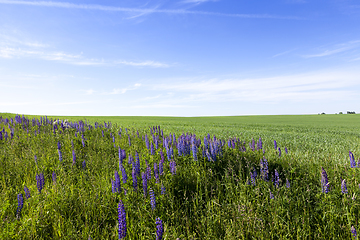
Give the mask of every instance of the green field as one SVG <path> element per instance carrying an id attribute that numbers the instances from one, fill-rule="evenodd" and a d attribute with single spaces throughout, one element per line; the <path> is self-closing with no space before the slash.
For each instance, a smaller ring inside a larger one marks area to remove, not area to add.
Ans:
<path id="1" fill-rule="evenodd" d="M 352 239 L 351 226 L 360 230 L 359 216 L 360 204 L 360 168 L 350 168 L 349 151 L 355 156 L 356 164 L 360 155 L 360 114 L 340 115 L 305 115 L 206 117 L 183 118 L 177 117 L 80 117 L 48 116 L 53 119 L 67 119 L 72 122 L 83 120 L 94 128 L 75 134 L 76 129 L 57 129 L 54 135 L 52 123 L 34 127 L 31 120 L 41 116 L 26 116 L 30 121 L 27 128 L 20 124 L 10 125 L 14 130 L 14 139 L 0 140 L 0 200 L 3 204 L 1 208 L 0 239 L 11 239 L 118 239 L 117 207 L 120 199 L 124 202 L 127 221 L 127 239 L 155 239 L 156 226 L 155 221 L 159 216 L 164 224 L 164 239 Z M 148 189 L 153 188 L 156 198 L 156 208 L 152 210 L 148 194 L 144 197 L 141 176 L 138 177 L 138 190 L 132 190 L 132 166 L 125 159 L 123 165 L 128 177 L 127 183 L 122 183 L 122 188 L 127 188 L 127 194 L 112 192 L 111 180 L 119 169 L 118 147 L 125 150 L 127 157 L 139 153 L 142 173 L 149 165 L 154 175 L 154 163 L 160 164 L 160 149 L 166 153 L 162 140 L 175 132 L 177 140 L 183 134 L 193 134 L 202 142 L 198 146 L 197 161 L 194 161 L 192 153 L 179 156 L 177 146 L 173 144 L 173 159 L 176 163 L 176 175 L 170 172 L 169 163 L 165 155 L 164 172 L 157 181 L 153 177 L 148 179 Z M 209 135 L 224 143 L 214 162 L 203 156 L 200 149 L 204 149 L 204 138 Z M 154 136 L 159 136 L 159 147 L 152 155 L 143 140 L 146 133 L 151 143 L 155 143 L 149 128 L 160 126 L 163 131 L 163 137 L 158 131 Z M 265 157 L 269 165 L 269 181 L 262 179 L 260 162 Z M 331 191 L 322 193 L 322 166 L 326 170 Z M 43 191 L 38 193 L 36 175 L 42 173 L 46 177 Z M 3 113 L 0 128 L 10 133 L 9 124 L 3 120 L 16 115 Z M 17 196 L 20 192 L 24 195 L 24 202 L 21 215 L 17 214 L 18 201 Z M 258 141 L 261 136 L 264 150 L 250 149 L 249 143 Z M 228 147 L 228 139 L 238 139 L 235 149 Z M 95 122 L 102 124 L 111 122 L 111 128 L 101 127 L 94 129 Z M 61 142 L 63 160 L 59 161 L 57 142 Z M 270 180 L 275 177 L 275 168 L 279 174 L 279 187 Z M 342 193 L 342 179 L 346 180 L 348 193 Z M 30 189 L 31 197 L 27 199 L 24 194 L 24 185 Z M 282 150 L 281 157 L 274 147 L 274 139 Z M 253 185 L 251 176 L 255 169 L 258 174 Z M 57 176 L 56 184 L 51 180 L 53 171 Z M 72 150 L 76 151 L 76 163 L 73 163 Z M 80 134 L 85 136 L 86 144 L 82 145 Z M 161 186 L 166 187 L 166 194 L 161 194 Z M 86 161 L 86 168 L 82 167 L 82 161 Z M 270 192 L 275 197 L 270 200 Z M 285 185 L 288 179 L 290 188 Z M 115 136 L 115 143 L 110 135 Z M 247 151 L 240 151 L 243 146 Z M 286 146 L 288 155 L 284 150 Z"/>

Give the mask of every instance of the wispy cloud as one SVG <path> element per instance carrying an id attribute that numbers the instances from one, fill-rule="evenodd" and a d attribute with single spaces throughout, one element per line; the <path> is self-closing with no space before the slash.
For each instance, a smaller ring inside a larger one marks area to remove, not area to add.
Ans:
<path id="1" fill-rule="evenodd" d="M 115 88 L 110 92 L 105 92 L 102 94 L 107 95 L 112 95 L 123 94 L 130 90 L 134 90 L 140 87 L 142 85 L 139 83 L 137 83 L 132 86 L 125 88 Z"/>
<path id="2" fill-rule="evenodd" d="M 347 71 L 327 71 L 315 72 L 304 74 L 267 78 L 249 79 L 221 79 L 217 78 L 211 79 L 183 79 L 179 81 L 155 85 L 151 89 L 160 91 L 163 90 L 175 92 L 177 96 L 181 96 L 181 102 L 194 102 L 198 101 L 209 102 L 223 102 L 234 101 L 257 102 L 298 101 L 327 100 L 328 99 L 335 100 L 340 98 L 345 99 L 349 99 L 359 94 L 351 88 L 355 86 L 360 86 L 360 70 L 354 71 Z"/>
<path id="3" fill-rule="evenodd" d="M 180 2 L 185 3 L 194 3 L 198 4 L 208 2 L 215 2 L 220 0 L 184 0 Z"/>
<path id="4" fill-rule="evenodd" d="M 0 4 L 24 5 L 44 7 L 51 7 L 64 8 L 75 9 L 92 10 L 105 11 L 122 12 L 131 13 L 146 14 L 155 13 L 178 14 L 186 14 L 209 15 L 220 16 L 225 17 L 248 18 L 253 18 L 276 19 L 304 19 L 299 17 L 293 16 L 282 16 L 266 14 L 231 14 L 214 12 L 200 11 L 193 11 L 182 9 L 174 9 L 140 8 L 130 8 L 107 6 L 95 4 L 77 4 L 65 2 L 43 1 L 20 1 L 0 0 Z"/>
<path id="5" fill-rule="evenodd" d="M 337 45 L 332 46 L 328 49 L 326 49 L 319 53 L 306 55 L 303 55 L 304 58 L 309 58 L 322 57 L 329 56 L 340 53 L 344 52 L 360 47 L 360 40 L 355 40 L 357 41 L 352 41 L 340 44 L 335 44 Z"/>
<path id="6" fill-rule="evenodd" d="M 296 50 L 297 49 L 293 49 L 286 51 L 276 54 L 272 56 L 273 58 L 288 54 L 289 53 L 290 53 Z"/>
<path id="7" fill-rule="evenodd" d="M 0 47 L 0 58 L 9 58 L 7 59 L 16 58 L 23 58 L 27 57 L 32 58 L 36 58 L 51 61 L 57 61 L 65 63 L 74 65 L 87 66 L 98 66 L 102 65 L 113 66 L 117 66 L 122 65 L 140 67 L 148 67 L 163 68 L 168 67 L 171 65 L 163 63 L 154 61 L 139 61 L 139 62 L 119 60 L 113 61 L 106 61 L 102 59 L 88 58 L 83 57 L 82 54 L 72 54 L 61 52 L 52 52 L 40 51 L 36 49 L 27 49 L 7 47 Z"/>

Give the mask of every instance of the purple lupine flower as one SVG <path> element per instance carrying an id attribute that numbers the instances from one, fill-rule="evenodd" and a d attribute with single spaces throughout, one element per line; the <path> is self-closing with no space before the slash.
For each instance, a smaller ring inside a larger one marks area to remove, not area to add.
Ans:
<path id="1" fill-rule="evenodd" d="M 82 146 L 85 147 L 85 141 L 86 140 L 82 139 Z"/>
<path id="2" fill-rule="evenodd" d="M 120 169 L 122 173 L 123 183 L 125 184 L 126 183 L 128 178 L 126 172 L 125 168 L 123 168 L 125 167 L 121 165 L 121 169 Z"/>
<path id="3" fill-rule="evenodd" d="M 118 229 L 119 239 L 122 239 L 126 237 L 127 229 L 126 218 L 126 214 L 123 202 L 120 199 L 118 207 L 118 225 L 119 223 Z"/>
<path id="4" fill-rule="evenodd" d="M 346 184 L 346 180 L 344 179 L 343 178 L 341 185 L 341 189 L 343 194 L 347 194 L 348 192 Z"/>
<path id="5" fill-rule="evenodd" d="M 162 185 L 161 190 L 161 194 L 164 195 L 166 194 L 166 190 L 163 184 Z"/>
<path id="6" fill-rule="evenodd" d="M 77 164 L 76 163 L 76 157 L 75 150 L 72 151 L 73 161 L 73 165 Z"/>
<path id="7" fill-rule="evenodd" d="M 279 157 L 281 157 L 281 151 L 280 146 L 278 149 L 279 153 Z"/>
<path id="8" fill-rule="evenodd" d="M 155 144 L 151 143 L 151 150 L 150 148 L 151 152 L 151 155 L 154 155 L 155 154 L 154 145 Z"/>
<path id="9" fill-rule="evenodd" d="M 119 175 L 117 171 L 116 170 L 114 174 L 115 182 L 115 192 L 116 192 L 120 193 L 121 191 L 121 186 L 120 179 Z"/>
<path id="10" fill-rule="evenodd" d="M 133 158 L 131 154 L 129 154 L 128 160 L 128 164 L 131 165 L 132 165 L 133 161 Z"/>
<path id="11" fill-rule="evenodd" d="M 158 217 L 156 219 L 156 225 L 157 229 L 156 236 L 156 240 L 162 240 L 164 231 L 163 226 L 162 220 Z"/>
<path id="12" fill-rule="evenodd" d="M 351 228 L 351 231 L 355 239 L 357 237 L 357 233 L 355 228 L 353 225 Z"/>
<path id="13" fill-rule="evenodd" d="M 131 146 L 131 140 L 129 134 L 128 137 L 129 146 Z"/>
<path id="14" fill-rule="evenodd" d="M 274 195 L 272 193 L 270 189 L 270 199 L 274 199 Z"/>
<path id="15" fill-rule="evenodd" d="M 286 154 L 288 154 L 288 150 L 286 146 L 285 149 Z"/>
<path id="16" fill-rule="evenodd" d="M 40 194 L 41 192 L 43 187 L 42 184 L 41 176 L 38 174 L 36 175 L 37 187 Z"/>
<path id="17" fill-rule="evenodd" d="M 102 129 L 102 137 L 104 137 L 104 131 Z"/>
<path id="18" fill-rule="evenodd" d="M 349 152 L 350 162 L 351 168 L 355 168 L 356 166 L 356 164 L 353 153 L 350 151 Z"/>
<path id="19" fill-rule="evenodd" d="M 63 159 L 61 150 L 59 149 L 58 148 L 59 160 L 61 163 Z"/>
<path id="20" fill-rule="evenodd" d="M 169 163 L 170 167 L 170 171 L 173 175 L 176 174 L 176 162 L 173 160 Z"/>
<path id="21" fill-rule="evenodd" d="M 277 143 L 275 139 L 274 142 L 274 148 L 277 149 Z"/>
<path id="22" fill-rule="evenodd" d="M 30 198 L 31 197 L 30 192 L 27 186 L 24 186 L 25 195 L 26 199 Z"/>
<path id="23" fill-rule="evenodd" d="M 256 186 L 256 181 L 257 173 L 255 167 L 253 167 L 253 171 L 251 173 L 250 171 L 251 183 L 253 186 Z"/>
<path id="24" fill-rule="evenodd" d="M 286 177 L 286 187 L 289 188 L 290 188 L 290 183 L 288 179 Z"/>
<path id="25" fill-rule="evenodd" d="M 162 175 L 163 173 L 163 165 L 164 161 L 162 158 L 159 163 L 159 174 Z"/>
<path id="26" fill-rule="evenodd" d="M 113 193 L 115 193 L 116 192 L 115 187 L 115 182 L 112 178 L 111 180 L 112 192 Z"/>
<path id="27" fill-rule="evenodd" d="M 154 210 L 156 207 L 156 202 L 154 193 L 152 189 L 150 188 L 149 194 L 150 196 L 150 201 L 152 210 Z"/>
<path id="28" fill-rule="evenodd" d="M 276 169 L 275 168 L 274 179 L 274 183 L 275 187 L 279 187 L 279 175 Z"/>
<path id="29" fill-rule="evenodd" d="M 136 150 L 135 155 L 136 161 L 135 166 L 135 170 L 137 175 L 140 175 L 140 161 L 138 152 Z"/>
<path id="30" fill-rule="evenodd" d="M 134 190 L 138 189 L 137 188 L 137 174 L 135 168 L 133 168 L 132 171 L 133 186 Z"/>
<path id="31" fill-rule="evenodd" d="M 57 146 L 58 150 L 61 150 L 61 145 L 60 141 L 58 141 Z"/>
<path id="32" fill-rule="evenodd" d="M 195 139 L 193 139 L 192 142 L 192 149 L 193 157 L 194 161 L 197 161 L 197 147 L 195 143 Z"/>
<path id="33" fill-rule="evenodd" d="M 148 166 L 147 165 L 146 171 L 146 175 L 148 180 L 151 180 L 151 168 Z"/>
<path id="34" fill-rule="evenodd" d="M 154 162 L 154 176 L 156 180 L 156 183 L 160 182 L 159 181 L 159 173 L 157 168 L 157 164 L 158 163 Z"/>
<path id="35" fill-rule="evenodd" d="M 147 149 L 150 149 L 149 139 L 148 138 L 147 133 L 145 136 L 145 141 Z"/>
<path id="36" fill-rule="evenodd" d="M 53 170 L 52 177 L 53 183 L 56 184 L 56 181 L 57 177 L 55 172 Z"/>
<path id="37" fill-rule="evenodd" d="M 260 169 L 261 173 L 260 173 L 264 181 L 268 181 L 269 180 L 268 175 L 269 171 L 268 167 L 268 163 L 266 159 L 265 160 L 265 156 L 264 158 L 260 160 Z"/>
<path id="38" fill-rule="evenodd" d="M 86 166 L 86 162 L 85 159 L 82 163 L 82 166 L 85 171 Z"/>
<path id="39" fill-rule="evenodd" d="M 326 172 L 324 168 L 322 166 L 322 179 L 321 177 L 322 191 L 324 193 L 328 193 L 329 191 L 329 186 L 328 177 Z"/>
<path id="40" fill-rule="evenodd" d="M 147 191 L 147 178 L 146 173 L 143 173 L 141 174 L 142 178 L 143 188 L 144 196 L 146 199 Z"/>
<path id="41" fill-rule="evenodd" d="M 17 196 L 18 204 L 17 212 L 16 214 L 18 218 L 20 218 L 22 207 L 23 209 L 23 197 L 21 193 L 20 192 Z"/>

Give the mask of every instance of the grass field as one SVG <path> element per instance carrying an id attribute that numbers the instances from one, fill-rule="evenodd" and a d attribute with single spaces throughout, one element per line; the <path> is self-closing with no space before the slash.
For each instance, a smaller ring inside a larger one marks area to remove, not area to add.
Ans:
<path id="1" fill-rule="evenodd" d="M 62 129 L 60 123 L 55 131 L 51 122 L 32 122 L 33 117 L 40 120 L 40 116 L 27 116 L 29 120 L 5 121 L 16 116 L 3 113 L 0 128 L 8 133 L 8 139 L 0 139 L 0 201 L 4 203 L 1 208 L 0 239 L 7 239 L 115 239 L 119 238 L 118 204 L 121 199 L 126 212 L 127 232 L 125 239 L 156 239 L 157 226 L 156 218 L 162 219 L 164 230 L 163 239 L 353 239 L 351 228 L 359 230 L 360 190 L 360 171 L 357 164 L 360 153 L 360 115 L 303 115 L 269 116 L 202 117 L 190 118 L 162 117 L 79 117 L 51 116 L 52 119 L 84 120 L 87 125 L 83 130 L 77 127 Z M 116 170 L 122 178 L 126 172 L 128 178 L 126 182 L 121 181 L 121 191 L 116 193 L 112 187 L 112 181 L 116 180 Z M 45 183 L 40 194 L 36 175 L 43 174 Z M 153 209 L 149 193 L 150 187 L 154 192 L 157 206 Z M 350 168 L 349 150 L 355 155 L 356 167 Z M 136 151 L 139 155 L 139 174 L 131 174 L 136 167 Z M 126 158 L 119 161 L 118 147 L 125 150 Z M 329 189 L 324 188 L 324 172 L 322 167 L 326 170 Z M 149 140 L 149 145 L 158 143 L 158 149 L 147 147 L 145 135 Z M 162 163 L 164 172 L 156 178 L 155 173 L 158 169 Z M 24 189 L 26 185 L 32 196 L 26 199 Z M 21 210 L 17 197 L 21 192 L 23 199 Z M 59 160 L 58 141 L 63 159 Z M 135 177 L 138 181 L 137 190 L 133 186 Z M 262 148 L 256 144 L 261 136 Z M 171 166 L 175 161 L 177 174 Z M 264 167 L 264 158 L 268 164 L 268 168 Z M 162 194 L 162 187 L 166 188 L 166 194 Z M 95 129 L 95 121 L 101 125 Z M 110 123 L 112 127 L 106 127 L 105 123 Z M 153 126 L 160 126 L 162 132 Z M 209 142 L 206 148 L 204 138 Z M 278 143 L 275 150 L 274 139 Z M 51 177 L 56 174 L 56 181 Z M 75 162 L 72 153 L 76 155 Z"/>

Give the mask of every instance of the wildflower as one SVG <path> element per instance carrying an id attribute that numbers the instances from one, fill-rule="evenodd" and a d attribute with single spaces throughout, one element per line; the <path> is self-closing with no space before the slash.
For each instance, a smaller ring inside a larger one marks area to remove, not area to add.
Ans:
<path id="1" fill-rule="evenodd" d="M 153 190 L 150 188 L 149 194 L 150 196 L 150 201 L 152 210 L 154 210 L 156 208 L 156 204 L 155 197 Z"/>
<path id="2" fill-rule="evenodd" d="M 86 162 L 85 159 L 82 163 L 82 166 L 85 171 L 86 166 Z"/>
<path id="3" fill-rule="evenodd" d="M 75 150 L 72 151 L 73 161 L 73 165 L 77 164 L 76 163 L 76 157 Z"/>
<path id="4" fill-rule="evenodd" d="M 279 153 L 279 157 L 281 157 L 281 151 L 280 146 L 278 149 Z"/>
<path id="5" fill-rule="evenodd" d="M 286 179 L 286 187 L 289 188 L 290 188 L 290 183 L 288 179 Z"/>
<path id="6" fill-rule="evenodd" d="M 176 162 L 173 160 L 169 163 L 170 167 L 170 171 L 173 175 L 176 174 Z"/>
<path id="7" fill-rule="evenodd" d="M 61 150 L 61 145 L 60 141 L 58 141 L 57 146 L 58 150 Z"/>
<path id="8" fill-rule="evenodd" d="M 162 175 L 163 173 L 163 165 L 164 161 L 162 158 L 159 163 L 159 174 Z"/>
<path id="9" fill-rule="evenodd" d="M 344 179 L 341 184 L 341 189 L 343 194 L 347 194 L 348 192 L 346 184 L 346 180 Z"/>
<path id="10" fill-rule="evenodd" d="M 322 191 L 324 193 L 328 193 L 329 191 L 329 186 L 328 177 L 326 172 L 324 168 L 322 166 L 322 179 L 321 177 Z"/>
<path id="11" fill-rule="evenodd" d="M 268 163 L 266 159 L 265 160 L 265 156 L 264 158 L 260 160 L 260 169 L 261 173 L 260 173 L 264 181 L 268 181 L 269 180 L 268 177 L 268 171 L 269 173 L 268 167 Z"/>
<path id="12" fill-rule="evenodd" d="M 112 178 L 111 180 L 112 189 L 112 193 L 115 193 L 116 192 L 115 187 L 115 182 Z"/>
<path id="13" fill-rule="evenodd" d="M 275 187 L 279 187 L 279 175 L 276 169 L 275 170 L 275 175 L 274 173 L 275 178 L 274 179 L 274 183 Z"/>
<path id="14" fill-rule="evenodd" d="M 270 189 L 270 199 L 274 199 L 274 195 L 272 193 Z"/>
<path id="15" fill-rule="evenodd" d="M 56 181 L 57 177 L 55 172 L 53 172 L 52 175 L 52 179 L 54 184 L 56 184 Z"/>
<path id="16" fill-rule="evenodd" d="M 150 148 L 151 152 L 151 155 L 154 155 L 155 154 L 154 145 L 155 144 L 151 143 L 151 150 Z"/>
<path id="17" fill-rule="evenodd" d="M 288 154 L 288 150 L 286 146 L 285 149 L 286 154 Z"/>
<path id="18" fill-rule="evenodd" d="M 357 233 L 355 228 L 353 225 L 351 228 L 351 231 L 355 239 L 357 237 Z"/>
<path id="19" fill-rule="evenodd" d="M 120 194 L 121 188 L 120 179 L 119 175 L 117 171 L 116 170 L 114 175 L 115 179 L 115 184 L 114 182 L 115 186 L 115 192 L 119 192 Z"/>
<path id="20" fill-rule="evenodd" d="M 356 166 L 356 164 L 353 153 L 350 151 L 349 152 L 350 162 L 351 168 L 355 168 Z"/>
<path id="21" fill-rule="evenodd" d="M 17 196 L 18 204 L 17 212 L 16 214 L 19 219 L 20 217 L 21 211 L 23 207 L 23 197 L 21 193 L 20 192 Z"/>
<path id="22" fill-rule="evenodd" d="M 156 240 L 162 240 L 164 231 L 163 226 L 162 220 L 158 217 L 156 219 L 156 225 L 157 229 L 156 236 Z"/>
<path id="23" fill-rule="evenodd" d="M 275 139 L 274 142 L 274 148 L 277 149 L 277 143 Z"/>
<path id="24" fill-rule="evenodd" d="M 37 187 L 40 194 L 42 190 L 44 185 L 44 179 L 43 174 L 37 174 L 36 177 L 37 183 Z"/>
<path id="25" fill-rule="evenodd" d="M 159 173 L 157 168 L 157 164 L 158 163 L 154 162 L 154 176 L 156 180 L 156 183 L 158 183 L 159 179 Z"/>
<path id="26" fill-rule="evenodd" d="M 63 158 L 62 157 L 62 153 L 60 149 L 58 149 L 59 159 L 60 162 L 62 162 Z"/>
<path id="27" fill-rule="evenodd" d="M 134 190 L 138 189 L 137 188 L 137 175 L 134 167 L 132 171 L 133 186 Z"/>
<path id="28" fill-rule="evenodd" d="M 118 225 L 119 223 L 118 229 L 119 239 L 122 239 L 126 237 L 127 228 L 126 223 L 126 214 L 123 202 L 120 199 L 118 207 Z"/>
<path id="29" fill-rule="evenodd" d="M 164 195 L 166 194 L 166 190 L 164 186 L 162 184 L 161 190 L 161 194 Z"/>
<path id="30" fill-rule="evenodd" d="M 123 183 L 125 184 L 127 181 L 127 177 L 128 179 L 124 166 L 121 165 L 121 169 L 120 169 L 122 173 Z"/>
<path id="31" fill-rule="evenodd" d="M 26 199 L 30 198 L 31 197 L 29 189 L 28 190 L 27 186 L 24 186 L 25 195 Z"/>

